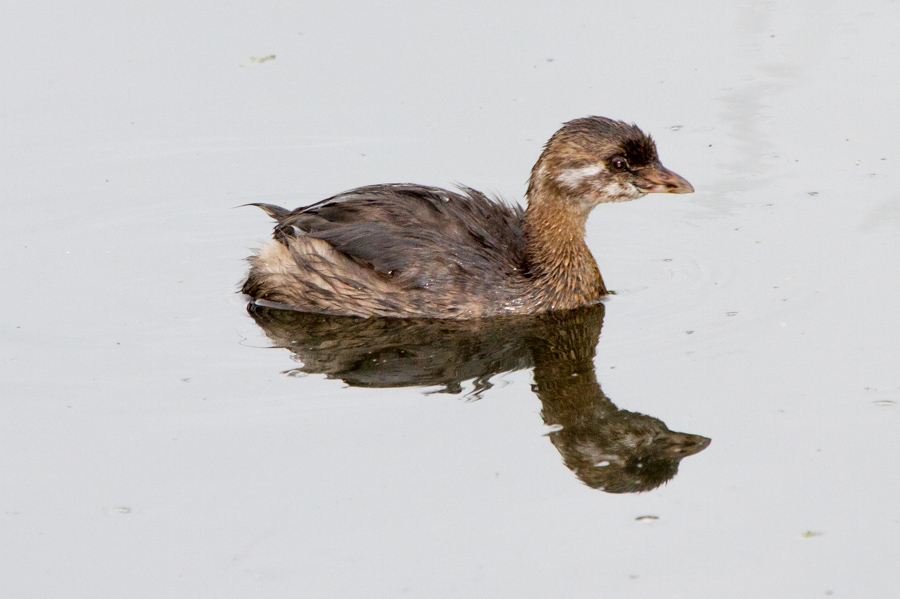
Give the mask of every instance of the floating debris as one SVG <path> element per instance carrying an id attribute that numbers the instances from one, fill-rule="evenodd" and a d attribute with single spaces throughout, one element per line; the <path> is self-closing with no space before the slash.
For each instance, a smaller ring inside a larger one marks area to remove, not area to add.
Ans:
<path id="1" fill-rule="evenodd" d="M 276 58 L 276 55 L 272 54 L 274 55 L 270 55 L 261 57 L 256 57 L 250 56 L 250 60 L 256 63 L 261 63 L 273 60 Z"/>

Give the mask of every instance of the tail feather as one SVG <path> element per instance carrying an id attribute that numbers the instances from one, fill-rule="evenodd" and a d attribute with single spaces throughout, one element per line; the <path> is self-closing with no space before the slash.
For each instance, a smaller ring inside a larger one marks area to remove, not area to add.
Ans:
<path id="1" fill-rule="evenodd" d="M 265 211 L 269 216 L 279 222 L 284 218 L 291 213 L 291 211 L 276 205 L 261 203 L 248 203 L 241 206 L 253 206 L 258 207 Z"/>

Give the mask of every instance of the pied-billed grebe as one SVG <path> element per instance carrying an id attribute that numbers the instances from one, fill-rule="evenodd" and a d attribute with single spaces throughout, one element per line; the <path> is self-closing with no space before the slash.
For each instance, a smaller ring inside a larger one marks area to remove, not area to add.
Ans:
<path id="1" fill-rule="evenodd" d="M 273 239 L 250 258 L 251 269 L 242 289 L 250 297 L 302 311 L 341 315 L 422 318 L 466 319 L 509 314 L 528 314 L 574 308 L 596 302 L 608 292 L 584 239 L 587 216 L 597 204 L 637 199 L 648 193 L 691 193 L 691 183 L 661 165 L 653 140 L 636 126 L 598 116 L 571 120 L 551 137 L 533 168 L 527 190 L 527 209 L 511 206 L 464 187 L 458 192 L 411 184 L 376 185 L 358 188 L 293 211 L 267 204 L 256 204 L 277 221 Z"/>

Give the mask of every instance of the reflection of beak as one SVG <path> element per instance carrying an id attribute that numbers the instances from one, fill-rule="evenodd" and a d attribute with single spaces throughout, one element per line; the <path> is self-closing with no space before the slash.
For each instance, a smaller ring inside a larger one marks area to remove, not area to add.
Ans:
<path id="1" fill-rule="evenodd" d="M 658 162 L 650 166 L 635 171 L 634 185 L 646 192 L 653 193 L 672 193 L 681 194 L 694 192 L 694 188 L 687 180 L 675 173 L 667 169 Z"/>
<path id="2" fill-rule="evenodd" d="M 679 459 L 699 453 L 708 447 L 711 443 L 711 439 L 703 436 L 685 433 L 671 431 L 664 434 L 657 442 L 662 454 L 673 458 L 677 457 Z"/>

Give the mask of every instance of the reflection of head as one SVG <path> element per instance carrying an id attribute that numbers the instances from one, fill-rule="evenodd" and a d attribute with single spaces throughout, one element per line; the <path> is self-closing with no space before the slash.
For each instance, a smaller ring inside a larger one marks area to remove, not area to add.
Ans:
<path id="1" fill-rule="evenodd" d="M 611 493 L 640 492 L 650 490 L 674 477 L 681 459 L 705 449 L 711 440 L 702 436 L 670 431 L 662 421 L 652 417 L 617 409 L 607 400 L 609 410 L 597 411 L 592 418 L 579 420 L 568 425 L 561 422 L 553 423 L 564 426 L 561 430 L 550 433 L 551 440 L 561 454 L 566 465 L 588 486 Z"/>
<path id="2" fill-rule="evenodd" d="M 603 321 L 604 307 L 599 305 L 572 311 L 465 321 L 339 317 L 280 310 L 252 304 L 247 309 L 276 345 L 289 349 L 302 364 L 297 370 L 308 373 L 321 373 L 359 387 L 441 386 L 445 392 L 460 392 L 463 382 L 474 380 L 474 391 L 467 397 L 476 399 L 491 387 L 490 378 L 496 374 L 534 367 L 535 390 L 542 402 L 542 416 L 546 424 L 562 428 L 548 435 L 568 466 L 586 485 L 612 493 L 649 491 L 676 475 L 679 460 L 703 450 L 709 443 L 709 438 L 670 431 L 659 419 L 618 409 L 603 393 L 595 377 L 593 360 Z"/>
<path id="3" fill-rule="evenodd" d="M 560 429 L 548 434 L 566 464 L 587 486 L 612 493 L 649 491 L 676 475 L 680 459 L 704 450 L 711 441 L 706 437 L 670 431 L 663 422 L 650 416 L 618 409 L 605 395 L 597 381 L 593 362 L 599 329 L 590 332 L 589 320 L 582 320 L 577 327 L 558 326 L 547 331 L 548 335 L 533 346 L 535 390 L 542 402 L 542 416 L 546 424 Z"/>

